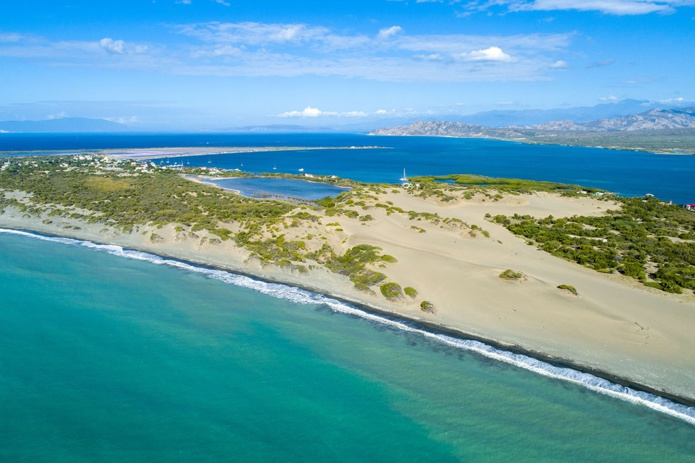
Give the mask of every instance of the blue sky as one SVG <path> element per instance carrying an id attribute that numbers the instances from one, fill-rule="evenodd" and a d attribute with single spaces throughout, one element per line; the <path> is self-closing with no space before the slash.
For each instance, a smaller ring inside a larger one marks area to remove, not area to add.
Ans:
<path id="1" fill-rule="evenodd" d="M 0 4 L 0 120 L 32 120 L 65 117 L 105 118 L 141 129 L 209 130 L 260 124 L 287 124 L 334 126 L 410 116 L 427 118 L 497 109 L 541 109 L 591 105 L 631 98 L 662 102 L 695 101 L 695 0 L 351 0 L 141 0 L 102 1 L 94 0 L 15 0 Z"/>

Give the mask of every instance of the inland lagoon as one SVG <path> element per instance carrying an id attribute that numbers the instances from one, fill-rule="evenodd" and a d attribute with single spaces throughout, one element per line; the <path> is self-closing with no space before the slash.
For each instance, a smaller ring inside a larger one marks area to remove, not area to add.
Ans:
<path id="1" fill-rule="evenodd" d="M 208 183 L 214 184 L 222 188 L 236 191 L 243 196 L 254 198 L 276 198 L 281 199 L 288 198 L 292 198 L 309 201 L 321 199 L 327 197 L 335 196 L 350 189 L 324 183 L 320 183 L 302 180 L 283 178 L 261 178 L 247 177 L 245 178 L 236 178 L 207 180 Z"/>

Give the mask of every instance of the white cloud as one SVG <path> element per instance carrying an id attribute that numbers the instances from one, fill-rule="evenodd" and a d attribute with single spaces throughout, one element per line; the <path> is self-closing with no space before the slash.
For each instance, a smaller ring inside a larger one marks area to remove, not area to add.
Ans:
<path id="1" fill-rule="evenodd" d="M 137 69 L 187 76 L 254 77 L 334 76 L 392 82 L 458 82 L 543 80 L 550 77 L 550 64 L 557 62 L 558 54 L 566 54 L 573 34 L 527 34 L 486 36 L 457 34 L 413 35 L 391 28 L 382 29 L 389 40 L 373 40 L 377 34 L 349 34 L 336 32 L 326 27 L 302 24 L 222 23 L 210 22 L 176 26 L 174 30 L 180 34 L 180 39 L 145 45 L 108 37 L 94 41 L 53 42 L 41 37 L 22 37 L 18 43 L 0 43 L 0 57 L 12 57 L 42 64 Z"/>
<path id="2" fill-rule="evenodd" d="M 619 101 L 619 98 L 617 96 L 611 95 L 609 96 L 600 98 L 600 101 L 605 102 L 615 102 Z"/>
<path id="3" fill-rule="evenodd" d="M 224 0 L 213 0 L 217 3 L 227 7 L 231 5 L 230 3 Z"/>
<path id="4" fill-rule="evenodd" d="M 597 11 L 605 14 L 620 15 L 638 15 L 654 13 L 673 13 L 677 7 L 695 5 L 695 0 L 488 0 L 486 1 L 469 2 L 463 8 L 468 11 L 483 11 L 495 7 L 504 6 L 510 11 L 553 11 L 562 10 Z"/>
<path id="5" fill-rule="evenodd" d="M 550 65 L 549 67 L 552 69 L 567 69 L 570 67 L 568 63 L 566 61 L 562 60 L 558 60 Z"/>
<path id="6" fill-rule="evenodd" d="M 306 118 L 329 117 L 368 117 L 367 113 L 360 111 L 338 112 L 326 112 L 319 109 L 308 106 L 303 111 L 290 111 L 279 114 L 278 117 L 285 118 Z"/>
<path id="7" fill-rule="evenodd" d="M 129 53 L 142 54 L 148 51 L 148 47 L 144 45 L 132 44 L 128 44 L 122 40 L 114 40 L 110 38 L 103 38 L 98 43 L 100 48 L 110 54 L 123 55 Z"/>
<path id="8" fill-rule="evenodd" d="M 99 41 L 99 46 L 104 50 L 109 53 L 116 54 L 123 54 L 126 52 L 125 47 L 125 42 L 122 40 L 114 40 L 110 38 L 104 38 Z"/>
<path id="9" fill-rule="evenodd" d="M 287 118 L 296 117 L 319 117 L 323 112 L 317 108 L 307 107 L 301 111 L 290 111 L 279 114 L 279 117 Z"/>
<path id="10" fill-rule="evenodd" d="M 15 33 L 0 33 L 0 43 L 15 43 L 19 42 L 22 38 L 23 37 L 19 34 Z"/>
<path id="11" fill-rule="evenodd" d="M 212 57 L 232 57 L 241 56 L 242 50 L 236 47 L 229 45 L 219 45 L 209 49 L 197 49 L 190 54 L 195 58 Z"/>
<path id="12" fill-rule="evenodd" d="M 403 31 L 403 29 L 399 26 L 391 26 L 393 27 L 385 28 L 380 30 L 378 36 L 381 39 L 387 39 L 394 36 Z"/>
<path id="13" fill-rule="evenodd" d="M 301 24 L 267 24 L 252 22 L 230 23 L 210 22 L 185 25 L 178 27 L 180 33 L 197 38 L 206 42 L 215 43 L 243 44 L 253 46 L 257 46 L 276 43 L 318 41 L 326 40 L 329 33 L 328 28 L 318 27 L 311 27 Z"/>
<path id="14" fill-rule="evenodd" d="M 503 52 L 501 48 L 493 46 L 486 49 L 473 51 L 467 54 L 467 58 L 474 61 L 511 61 L 513 57 Z"/>

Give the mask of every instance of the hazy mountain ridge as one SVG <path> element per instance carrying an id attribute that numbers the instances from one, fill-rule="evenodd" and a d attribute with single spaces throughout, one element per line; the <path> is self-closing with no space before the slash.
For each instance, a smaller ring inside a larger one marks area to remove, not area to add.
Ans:
<path id="1" fill-rule="evenodd" d="M 695 128 L 695 108 L 671 109 L 663 109 L 659 108 L 633 115 L 605 119 L 584 123 L 576 123 L 570 120 L 555 121 L 526 128 L 538 130 L 569 131 L 594 131 L 598 132 L 619 131 L 632 131 L 678 129 L 690 129 Z"/>
<path id="2" fill-rule="evenodd" d="M 570 120 L 557 121 L 529 127 L 490 128 L 482 126 L 443 121 L 419 121 L 409 125 L 383 128 L 372 131 L 370 135 L 429 136 L 442 136 L 466 138 L 486 138 L 517 141 L 527 143 L 601 147 L 609 149 L 635 150 L 669 154 L 695 154 L 695 108 L 684 108 L 682 109 L 655 109 L 634 115 L 604 119 L 586 123 L 577 123 Z"/>
<path id="3" fill-rule="evenodd" d="M 528 131 L 577 132 L 621 132 L 684 129 L 695 129 L 695 108 L 684 108 L 682 109 L 654 109 L 638 114 L 604 119 L 583 123 L 578 123 L 571 120 L 552 121 L 547 123 L 524 127 L 512 126 L 504 128 L 493 128 L 480 125 L 443 121 L 419 121 L 408 125 L 376 129 L 371 134 L 378 135 L 412 135 L 435 136 L 500 137 L 523 137 L 529 135 Z"/>

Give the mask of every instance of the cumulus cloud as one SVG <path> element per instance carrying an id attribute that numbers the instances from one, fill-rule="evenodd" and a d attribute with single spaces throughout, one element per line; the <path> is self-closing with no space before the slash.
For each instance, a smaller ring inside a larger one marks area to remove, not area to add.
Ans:
<path id="1" fill-rule="evenodd" d="M 123 54 L 126 52 L 125 47 L 125 42 L 122 40 L 114 40 L 110 38 L 104 38 L 99 41 L 99 46 L 104 50 L 109 53 L 116 54 Z"/>
<path id="2" fill-rule="evenodd" d="M 381 39 L 387 39 L 396 35 L 403 30 L 400 26 L 391 26 L 393 27 L 385 28 L 380 30 L 378 36 Z"/>
<path id="3" fill-rule="evenodd" d="M 496 46 L 491 46 L 491 47 L 457 55 L 457 58 L 472 61 L 490 61 L 507 62 L 513 60 L 511 56 L 507 54 L 500 48 Z"/>
<path id="4" fill-rule="evenodd" d="M 279 114 L 279 117 L 287 118 L 296 117 L 319 117 L 323 112 L 317 108 L 307 107 L 301 111 L 290 111 Z"/>
<path id="5" fill-rule="evenodd" d="M 123 55 L 130 52 L 137 54 L 145 53 L 148 49 L 148 47 L 144 45 L 139 45 L 127 44 L 122 40 L 114 40 L 110 38 L 102 38 L 98 43 L 99 47 L 103 50 L 110 54 Z"/>
<path id="6" fill-rule="evenodd" d="M 279 114 L 278 117 L 285 118 L 307 118 L 330 117 L 368 117 L 367 113 L 360 111 L 341 112 L 321 111 L 320 109 L 308 106 L 303 111 L 290 111 Z"/>

